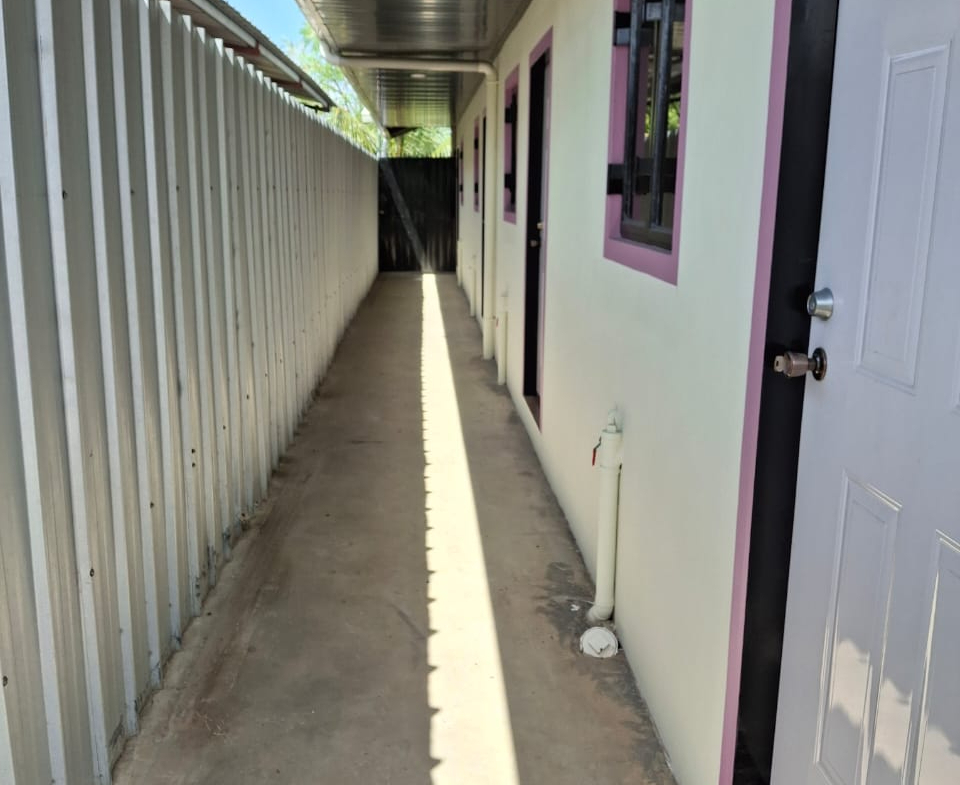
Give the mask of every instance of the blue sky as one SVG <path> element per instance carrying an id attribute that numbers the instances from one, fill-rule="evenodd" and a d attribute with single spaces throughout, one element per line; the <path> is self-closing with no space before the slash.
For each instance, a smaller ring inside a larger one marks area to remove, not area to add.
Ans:
<path id="1" fill-rule="evenodd" d="M 300 30 L 306 20 L 295 0 L 227 0 L 236 10 L 264 33 L 285 52 L 289 42 L 296 42 L 300 40 Z"/>

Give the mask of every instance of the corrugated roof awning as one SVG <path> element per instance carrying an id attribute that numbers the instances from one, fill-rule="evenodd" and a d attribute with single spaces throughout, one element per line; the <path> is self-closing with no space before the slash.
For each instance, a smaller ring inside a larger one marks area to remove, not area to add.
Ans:
<path id="1" fill-rule="evenodd" d="M 326 110 L 334 106 L 333 102 L 320 86 L 259 30 L 223 0 L 170 0 L 173 9 L 186 16 L 213 37 L 222 39 L 227 46 L 285 90 L 304 102 Z"/>
<path id="2" fill-rule="evenodd" d="M 505 40 L 528 6 L 530 0 L 297 0 L 310 23 L 332 51 L 346 56 L 355 55 L 471 61 L 493 61 Z M 476 74 L 421 72 L 370 68 L 347 68 L 347 73 L 365 104 L 386 129 L 451 125 L 480 84 L 482 77 Z"/>

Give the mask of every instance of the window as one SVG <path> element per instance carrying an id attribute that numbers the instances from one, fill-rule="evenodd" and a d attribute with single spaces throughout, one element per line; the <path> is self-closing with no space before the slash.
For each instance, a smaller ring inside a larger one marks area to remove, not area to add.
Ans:
<path id="1" fill-rule="evenodd" d="M 504 181 L 503 212 L 504 220 L 511 223 L 516 223 L 517 120 L 518 110 L 518 90 L 519 68 L 515 68 L 506 80 L 504 94 L 504 140 L 503 144 L 504 152 Z"/>
<path id="2" fill-rule="evenodd" d="M 480 187 L 479 183 L 480 173 L 479 159 L 480 151 L 480 122 L 478 117 L 475 121 L 473 147 L 474 151 L 473 158 L 473 206 L 475 212 L 479 212 L 480 204 Z"/>
<path id="3" fill-rule="evenodd" d="M 683 90 L 688 33 L 686 21 L 692 0 L 616 0 L 613 36 L 613 68 L 608 183 L 607 240 L 672 254 L 676 240 L 679 217 L 683 138 Z M 605 255 L 641 269 L 647 268 L 636 252 L 632 254 L 606 242 Z M 661 270 L 649 270 L 668 279 L 670 265 L 660 262 Z M 675 253 L 673 276 L 675 282 Z"/>
<path id="4" fill-rule="evenodd" d="M 458 181 L 459 202 L 462 207 L 464 203 L 464 160 L 463 141 L 461 140 L 458 146 L 457 156 L 458 160 Z"/>

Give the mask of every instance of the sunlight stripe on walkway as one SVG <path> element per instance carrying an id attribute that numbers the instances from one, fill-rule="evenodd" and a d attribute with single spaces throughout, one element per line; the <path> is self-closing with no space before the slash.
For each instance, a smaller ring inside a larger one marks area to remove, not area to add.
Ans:
<path id="1" fill-rule="evenodd" d="M 432 771 L 432 785 L 517 785 L 518 772 L 497 635 L 452 368 L 449 357 L 436 276 L 423 275 L 422 395 L 427 527 L 426 538 L 427 555 L 430 634 L 428 641 L 428 699 L 435 713 L 431 720 L 431 756 L 439 761 Z"/>

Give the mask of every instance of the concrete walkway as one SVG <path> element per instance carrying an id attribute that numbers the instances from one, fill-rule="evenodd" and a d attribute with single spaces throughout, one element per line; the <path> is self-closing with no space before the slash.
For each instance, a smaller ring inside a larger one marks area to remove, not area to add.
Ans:
<path id="1" fill-rule="evenodd" d="M 612 660 L 590 660 L 576 651 L 592 587 L 562 515 L 508 395 L 496 385 L 494 365 L 478 359 L 479 333 L 453 276 L 381 276 L 350 328 L 327 378 L 271 484 L 270 493 L 169 667 L 164 686 L 145 711 L 141 734 L 129 744 L 114 773 L 119 784 L 358 783 L 365 785 L 582 785 L 586 783 L 673 784 L 660 747 L 622 654 Z"/>

